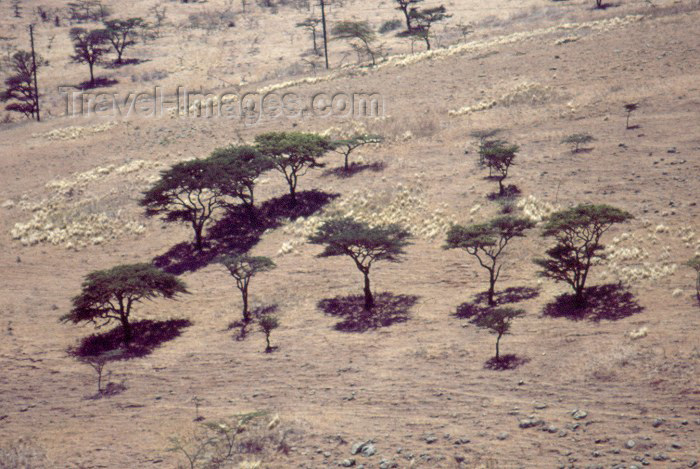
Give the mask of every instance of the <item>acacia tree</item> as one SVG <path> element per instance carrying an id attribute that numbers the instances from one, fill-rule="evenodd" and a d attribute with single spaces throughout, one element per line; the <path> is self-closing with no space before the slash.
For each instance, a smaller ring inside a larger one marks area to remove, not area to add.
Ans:
<path id="1" fill-rule="evenodd" d="M 236 284 L 241 293 L 243 302 L 242 313 L 244 325 L 249 323 L 251 319 L 248 304 L 248 295 L 250 280 L 259 273 L 269 271 L 275 268 L 276 264 L 268 257 L 256 256 L 250 256 L 245 253 L 240 255 L 232 255 L 222 256 L 218 261 L 228 269 L 232 277 L 236 280 Z"/>
<path id="2" fill-rule="evenodd" d="M 348 217 L 328 220 L 321 225 L 317 232 L 308 238 L 311 243 L 325 246 L 324 250 L 318 257 L 326 257 L 344 255 L 349 256 L 363 275 L 364 279 L 364 309 L 370 309 L 375 305 L 370 285 L 370 270 L 374 262 L 383 261 L 398 262 L 406 247 L 409 243 L 410 233 L 394 223 L 386 226 L 371 227 L 367 224 Z"/>
<path id="3" fill-rule="evenodd" d="M 313 50 L 315 55 L 320 55 L 320 51 L 317 44 L 317 31 L 320 24 L 321 20 L 317 18 L 309 17 L 303 21 L 296 24 L 297 27 L 305 29 L 310 32 L 312 36 L 313 46 Z"/>
<path id="4" fill-rule="evenodd" d="M 513 165 L 519 149 L 518 145 L 512 145 L 503 140 L 489 140 L 482 143 L 479 150 L 481 164 L 489 168 L 490 177 L 496 179 L 499 185 L 498 197 L 506 196 L 506 188 L 502 182 L 507 178 L 510 167 Z"/>
<path id="5" fill-rule="evenodd" d="M 93 68 L 95 64 L 100 62 L 103 56 L 108 53 L 109 49 L 106 45 L 108 38 L 105 30 L 87 30 L 83 28 L 77 27 L 71 29 L 69 34 L 72 41 L 75 53 L 71 57 L 72 61 L 76 63 L 87 63 L 90 71 L 90 86 L 95 84 Z"/>
<path id="6" fill-rule="evenodd" d="M 413 29 L 412 22 L 411 11 L 415 5 L 423 1 L 424 0 L 394 0 L 397 4 L 396 9 L 400 11 L 404 14 L 406 23 L 406 31 L 410 31 Z"/>
<path id="7" fill-rule="evenodd" d="M 5 67 L 9 72 L 9 76 L 4 80 L 5 90 L 0 93 L 0 101 L 4 102 L 11 101 L 4 108 L 9 111 L 22 113 L 26 116 L 38 119 L 39 107 L 39 98 L 34 78 L 36 73 L 31 52 L 23 51 L 17 51 L 4 63 Z M 37 55 L 36 58 L 36 68 L 47 64 L 47 62 Z"/>
<path id="8" fill-rule="evenodd" d="M 310 168 L 319 168 L 325 165 L 317 160 L 331 149 L 332 145 L 329 139 L 313 133 L 293 132 L 270 132 L 256 135 L 255 143 L 258 150 L 264 155 L 270 158 L 275 169 L 282 173 L 289 186 L 292 206 L 296 204 L 296 190 L 298 178 L 306 173 Z"/>
<path id="9" fill-rule="evenodd" d="M 117 55 L 116 64 L 122 64 L 122 56 L 126 47 L 131 46 L 136 44 L 136 37 L 139 31 L 146 27 L 146 23 L 142 18 L 138 17 L 123 19 L 108 20 L 104 22 L 105 28 L 104 30 L 108 41 L 111 43 Z"/>
<path id="10" fill-rule="evenodd" d="M 595 138 L 589 134 L 585 133 L 576 133 L 568 136 L 561 141 L 562 144 L 566 144 L 573 145 L 571 152 L 576 153 L 580 151 L 580 146 L 589 143 L 594 142 Z"/>
<path id="11" fill-rule="evenodd" d="M 700 255 L 696 255 L 687 261 L 685 265 L 694 269 L 697 275 L 696 280 L 696 294 L 699 301 L 700 299 Z"/>
<path id="12" fill-rule="evenodd" d="M 162 297 L 170 299 L 181 293 L 188 293 L 185 284 L 175 276 L 158 269 L 150 264 L 138 264 L 120 265 L 107 270 L 94 271 L 85 277 L 80 294 L 72 299 L 73 306 L 70 312 L 62 317 L 62 321 L 75 323 L 105 321 L 101 326 L 105 325 L 114 320 L 121 322 L 123 332 L 124 342 L 129 343 L 132 339 L 132 333 L 129 321 L 133 305 L 142 301 Z"/>
<path id="13" fill-rule="evenodd" d="M 497 334 L 495 360 L 500 361 L 500 353 L 499 346 L 502 336 L 509 333 L 512 320 L 516 318 L 521 317 L 525 314 L 524 310 L 506 307 L 491 309 L 475 318 L 473 322 L 476 326 L 490 330 L 493 333 Z"/>
<path id="14" fill-rule="evenodd" d="M 252 215 L 254 211 L 254 188 L 258 178 L 265 172 L 273 168 L 272 160 L 258 151 L 256 147 L 245 145 L 237 146 L 232 145 L 215 149 L 208 160 L 222 164 L 229 179 L 229 183 L 223 188 L 225 193 L 230 196 L 239 199 Z"/>
<path id="15" fill-rule="evenodd" d="M 412 36 L 422 39 L 426 44 L 427 50 L 431 50 L 430 33 L 433 24 L 441 22 L 453 16 L 447 13 L 446 7 L 440 6 L 426 9 L 412 8 L 409 14 L 409 16 L 413 22 L 413 27 L 404 33 L 403 36 Z"/>
<path id="16" fill-rule="evenodd" d="M 576 305 L 585 305 L 585 298 L 584 291 L 589 272 L 595 258 L 603 258 L 604 247 L 600 242 L 602 236 L 613 224 L 625 222 L 634 218 L 631 214 L 625 211 L 608 205 L 581 204 L 575 207 L 557 212 L 551 215 L 544 227 L 542 236 L 554 238 L 557 242 L 554 247 L 546 251 L 548 258 L 544 259 L 537 259 L 533 261 L 543 269 L 538 275 L 569 284 L 574 289 Z"/>
<path id="17" fill-rule="evenodd" d="M 333 141 L 332 143 L 334 151 L 344 156 L 344 169 L 346 172 L 350 170 L 349 160 L 349 156 L 355 149 L 368 144 L 377 144 L 383 142 L 383 137 L 379 135 L 369 134 L 357 134 L 350 137 Z"/>
<path id="18" fill-rule="evenodd" d="M 535 224 L 529 219 L 510 216 L 500 216 L 487 223 L 467 226 L 453 225 L 447 233 L 447 242 L 443 249 L 463 249 L 478 260 L 479 264 L 489 272 L 488 304 L 493 306 L 495 302 L 494 297 L 496 283 L 499 277 L 503 264 L 498 262 L 499 258 L 504 251 L 510 240 L 516 237 L 524 237 L 527 229 L 533 228 Z"/>
<path id="19" fill-rule="evenodd" d="M 624 105 L 624 108 L 627 113 L 626 120 L 626 129 L 630 129 L 631 128 L 629 124 L 630 117 L 632 113 L 638 109 L 639 104 L 637 103 L 630 103 Z"/>
<path id="20" fill-rule="evenodd" d="M 229 192 L 231 180 L 227 172 L 228 168 L 225 163 L 210 159 L 203 160 L 197 159 L 176 164 L 166 171 L 161 172 L 161 177 L 143 196 L 139 203 L 146 208 L 146 216 L 162 215 L 165 222 L 179 221 L 189 223 L 194 231 L 194 243 L 197 250 L 203 250 L 203 229 L 217 210 L 227 206 L 226 196 Z"/>
<path id="21" fill-rule="evenodd" d="M 342 21 L 335 24 L 331 32 L 335 39 L 348 40 L 351 46 L 356 52 L 360 61 L 363 54 L 371 57 L 372 65 L 376 65 L 376 56 L 378 52 L 373 45 L 376 40 L 376 35 L 367 21 Z"/>
<path id="22" fill-rule="evenodd" d="M 270 353 L 274 350 L 270 343 L 270 335 L 273 330 L 279 327 L 279 321 L 278 317 L 269 313 L 261 315 L 258 319 L 258 324 L 261 331 L 265 334 L 266 342 L 266 346 L 265 353 Z"/>

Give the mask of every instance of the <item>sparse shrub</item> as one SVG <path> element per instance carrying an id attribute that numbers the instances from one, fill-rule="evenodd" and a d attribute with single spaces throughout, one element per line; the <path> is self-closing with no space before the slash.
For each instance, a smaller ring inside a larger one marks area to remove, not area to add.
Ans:
<path id="1" fill-rule="evenodd" d="M 696 294 L 699 301 L 700 301 L 700 255 L 696 255 L 690 259 L 686 262 L 686 266 L 690 267 L 696 271 Z"/>
<path id="2" fill-rule="evenodd" d="M 292 204 L 296 204 L 296 190 L 298 178 L 306 173 L 310 168 L 319 168 L 325 165 L 317 160 L 333 147 L 329 139 L 313 133 L 291 132 L 269 132 L 255 136 L 255 147 L 264 155 L 271 158 L 274 168 L 283 174 L 289 187 Z"/>
<path id="3" fill-rule="evenodd" d="M 620 209 L 606 205 L 581 204 L 575 207 L 557 212 L 551 215 L 545 225 L 542 237 L 553 237 L 556 241 L 556 245 L 547 251 L 548 259 L 534 259 L 535 263 L 544 269 L 538 275 L 570 284 L 575 293 L 575 303 L 581 306 L 585 304 L 584 291 L 589 272 L 596 258 L 600 259 L 604 257 L 603 251 L 605 247 L 600 243 L 601 236 L 614 224 L 625 222 L 633 218 L 631 214 Z"/>
<path id="4" fill-rule="evenodd" d="M 220 30 L 235 27 L 235 13 L 229 9 L 224 10 L 205 10 L 193 13 L 188 16 L 188 24 L 190 28 L 201 29 L 208 31 Z"/>
<path id="5" fill-rule="evenodd" d="M 340 218 L 325 221 L 313 235 L 309 236 L 309 241 L 314 244 L 324 245 L 324 250 L 318 257 L 326 257 L 344 255 L 349 256 L 363 275 L 364 279 L 364 294 L 365 298 L 364 307 L 368 310 L 374 306 L 374 300 L 370 285 L 370 269 L 374 262 L 384 260 L 397 263 L 409 243 L 410 233 L 396 224 L 380 227 L 371 227 L 367 224 L 348 218 Z"/>
<path id="6" fill-rule="evenodd" d="M 630 127 L 629 122 L 631 114 L 638 109 L 639 105 L 638 103 L 629 103 L 624 105 L 624 108 L 627 114 L 626 119 L 626 129 L 630 129 L 635 127 Z"/>
<path id="7" fill-rule="evenodd" d="M 274 315 L 269 313 L 265 313 L 259 317 L 257 321 L 261 331 L 265 334 L 266 342 L 266 346 L 265 353 L 271 353 L 274 349 L 270 343 L 270 335 L 273 330 L 279 328 L 279 321 L 278 317 Z"/>
<path id="8" fill-rule="evenodd" d="M 256 256 L 250 256 L 245 253 L 240 255 L 229 255 L 220 257 L 218 261 L 228 269 L 232 277 L 236 280 L 236 284 L 241 293 L 243 303 L 242 314 L 244 326 L 251 321 L 249 309 L 248 296 L 250 280 L 259 273 L 270 271 L 276 267 L 275 263 L 268 257 Z"/>
<path id="9" fill-rule="evenodd" d="M 507 246 L 510 240 L 516 237 L 525 237 L 524 232 L 534 227 L 534 223 L 528 219 L 509 216 L 501 216 L 486 223 L 467 226 L 454 225 L 449 231 L 444 249 L 463 249 L 478 260 L 480 265 L 489 272 L 488 305 L 494 305 L 495 285 L 500 275 L 502 264 L 497 263 L 499 258 Z"/>
<path id="10" fill-rule="evenodd" d="M 510 168 L 513 164 L 519 150 L 518 145 L 512 145 L 503 140 L 488 140 L 481 144 L 479 151 L 480 159 L 483 166 L 489 168 L 490 177 L 497 180 L 499 187 L 498 197 L 506 196 L 510 191 L 504 186 L 503 181 L 507 178 Z"/>
<path id="11" fill-rule="evenodd" d="M 288 441 L 297 431 L 282 422 L 278 416 L 269 418 L 267 412 L 255 412 L 234 416 L 232 420 L 201 423 L 187 436 L 171 437 L 169 451 L 184 455 L 189 469 L 258 468 L 263 467 L 262 462 L 279 454 L 288 454 L 290 445 Z"/>
<path id="12" fill-rule="evenodd" d="M 28 438 L 21 438 L 12 442 L 6 441 L 0 447 L 0 469 L 46 469 L 54 466 L 48 460 L 43 449 L 34 442 Z"/>
<path id="13" fill-rule="evenodd" d="M 111 351 L 105 352 L 95 355 L 90 355 L 80 356 L 78 360 L 92 367 L 96 373 L 97 381 L 97 392 L 96 396 L 101 396 L 104 391 L 102 387 L 102 381 L 104 368 L 109 361 L 122 353 L 122 350 L 119 349 Z"/>
<path id="14" fill-rule="evenodd" d="M 350 154 L 356 149 L 362 146 L 370 144 L 377 144 L 383 142 L 383 137 L 376 135 L 363 133 L 354 135 L 348 138 L 333 141 L 332 143 L 335 151 L 344 156 L 344 169 L 346 172 L 350 170 L 349 159 Z"/>
<path id="15" fill-rule="evenodd" d="M 580 146 L 593 142 L 596 139 L 589 134 L 583 133 L 571 134 L 560 142 L 563 144 L 573 145 L 571 152 L 576 153 L 580 151 Z"/>
<path id="16" fill-rule="evenodd" d="M 378 31 L 381 34 L 386 34 L 386 33 L 394 31 L 400 28 L 402 23 L 400 20 L 389 20 L 387 21 L 383 22 Z"/>
<path id="17" fill-rule="evenodd" d="M 525 312 L 521 309 L 516 309 L 507 307 L 490 309 L 482 314 L 478 315 L 473 322 L 476 326 L 487 329 L 497 335 L 495 361 L 501 360 L 499 347 L 502 336 L 509 333 L 512 320 L 524 316 Z"/>
<path id="18" fill-rule="evenodd" d="M 91 21 L 104 21 L 110 14 L 109 9 L 99 0 L 76 0 L 67 4 L 70 20 L 80 23 Z"/>
<path id="19" fill-rule="evenodd" d="M 87 275 L 82 285 L 82 292 L 72 299 L 73 306 L 70 312 L 62 317 L 61 321 L 75 323 L 104 321 L 103 326 L 114 320 L 120 322 L 123 330 L 125 344 L 129 343 L 132 338 L 130 319 L 132 308 L 136 303 L 158 297 L 171 299 L 180 293 L 188 293 L 185 284 L 175 276 L 164 272 L 149 264 L 132 264 L 117 266 L 107 270 L 95 271 Z"/>

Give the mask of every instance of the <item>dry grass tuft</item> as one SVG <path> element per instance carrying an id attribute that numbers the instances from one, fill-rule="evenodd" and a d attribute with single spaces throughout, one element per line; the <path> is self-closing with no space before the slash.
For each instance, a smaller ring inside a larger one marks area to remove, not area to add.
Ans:
<path id="1" fill-rule="evenodd" d="M 306 243 L 307 237 L 316 231 L 319 226 L 326 220 L 337 217 L 350 217 L 373 226 L 385 225 L 395 223 L 400 225 L 417 237 L 425 239 L 433 239 L 445 233 L 454 221 L 454 217 L 447 213 L 447 205 L 431 210 L 419 180 L 409 186 L 400 183 L 393 189 L 380 192 L 364 191 L 357 190 L 348 196 L 333 201 L 318 215 L 299 219 L 285 226 L 283 232 L 292 237 L 281 246 L 278 254 L 285 254 L 296 251 L 297 247 Z"/>

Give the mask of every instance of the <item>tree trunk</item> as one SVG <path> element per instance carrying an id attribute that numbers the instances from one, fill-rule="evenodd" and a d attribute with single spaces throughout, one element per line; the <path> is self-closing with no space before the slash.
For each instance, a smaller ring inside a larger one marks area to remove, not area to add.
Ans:
<path id="1" fill-rule="evenodd" d="M 94 85 L 95 82 L 94 79 L 93 66 L 95 65 L 91 62 L 89 62 L 90 78 L 90 84 L 93 85 Z"/>
<path id="2" fill-rule="evenodd" d="M 428 37 L 427 34 L 424 38 L 427 48 L 427 50 L 431 50 L 431 45 Z"/>
<path id="3" fill-rule="evenodd" d="M 248 295 L 247 286 L 241 289 L 241 290 L 243 305 L 243 309 L 242 313 L 244 322 L 246 324 L 250 321 L 250 317 L 248 309 Z"/>
<path id="4" fill-rule="evenodd" d="M 121 320 L 122 327 L 123 331 L 123 339 L 124 343 L 130 343 L 133 337 L 132 332 L 131 326 L 126 316 L 122 315 Z"/>
<path id="5" fill-rule="evenodd" d="M 203 247 L 203 238 L 202 234 L 203 228 L 203 224 L 199 223 L 193 222 L 193 226 L 195 234 L 195 249 L 198 251 L 202 251 Z"/>
<path id="6" fill-rule="evenodd" d="M 292 206 L 295 206 L 297 201 L 296 200 L 296 189 L 295 184 L 293 184 L 290 180 L 289 184 L 291 201 Z"/>
<path id="7" fill-rule="evenodd" d="M 345 154 L 344 164 L 344 168 L 346 172 L 349 171 L 349 152 Z"/>
<path id="8" fill-rule="evenodd" d="M 626 122 L 626 127 L 627 129 L 631 128 L 629 126 L 629 121 L 631 113 L 632 112 L 628 112 Z"/>
<path id="9" fill-rule="evenodd" d="M 495 304 L 494 298 L 495 292 L 495 282 L 496 284 L 495 274 L 493 270 L 489 270 L 490 277 L 489 279 L 488 302 L 489 306 L 494 306 Z"/>
<path id="10" fill-rule="evenodd" d="M 369 273 L 364 273 L 364 296 L 365 298 L 364 307 L 368 310 L 375 306 L 374 299 L 371 291 L 370 284 Z"/>
<path id="11" fill-rule="evenodd" d="M 272 348 L 270 342 L 270 334 L 268 333 L 266 333 L 266 347 L 265 351 L 266 353 L 270 353 L 272 350 Z"/>
<path id="12" fill-rule="evenodd" d="M 506 178 L 500 178 L 499 180 L 498 178 L 499 188 L 499 195 L 501 196 L 505 195 L 505 188 L 503 184 L 503 180 Z"/>
<path id="13" fill-rule="evenodd" d="M 496 343 L 496 357 L 495 355 L 496 361 L 500 360 L 499 349 L 500 339 L 501 341 L 502 334 L 498 334 L 498 335 Z"/>
<path id="14" fill-rule="evenodd" d="M 406 22 L 407 31 L 412 31 L 412 28 L 409 15 L 408 8 L 407 8 L 402 9 L 402 10 L 405 16 Z"/>

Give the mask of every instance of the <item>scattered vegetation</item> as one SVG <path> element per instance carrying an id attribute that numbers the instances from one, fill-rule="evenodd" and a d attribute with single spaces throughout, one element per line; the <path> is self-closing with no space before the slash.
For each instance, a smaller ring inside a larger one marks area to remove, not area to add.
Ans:
<path id="1" fill-rule="evenodd" d="M 700 301 L 700 255 L 696 255 L 690 259 L 686 262 L 686 266 L 690 267 L 696 271 L 696 294 L 699 301 Z"/>
<path id="2" fill-rule="evenodd" d="M 133 338 L 130 321 L 133 306 L 141 301 L 162 297 L 170 299 L 181 293 L 188 293 L 185 284 L 172 274 L 165 273 L 149 264 L 131 264 L 117 266 L 110 269 L 92 272 L 86 276 L 82 286 L 82 292 L 72 299 L 73 306 L 70 312 L 62 317 L 62 321 L 75 323 L 104 321 L 98 327 L 106 325 L 115 320 L 121 323 L 124 342 L 128 344 Z"/>
<path id="3" fill-rule="evenodd" d="M 229 467 L 252 468 L 262 467 L 262 462 L 278 455 L 285 455 L 289 453 L 290 447 L 289 439 L 298 431 L 282 424 L 278 416 L 269 417 L 267 412 L 253 412 L 235 416 L 231 419 L 219 421 L 201 423 L 189 435 L 170 438 L 171 445 L 167 450 L 182 455 L 190 469 L 221 469 Z"/>

